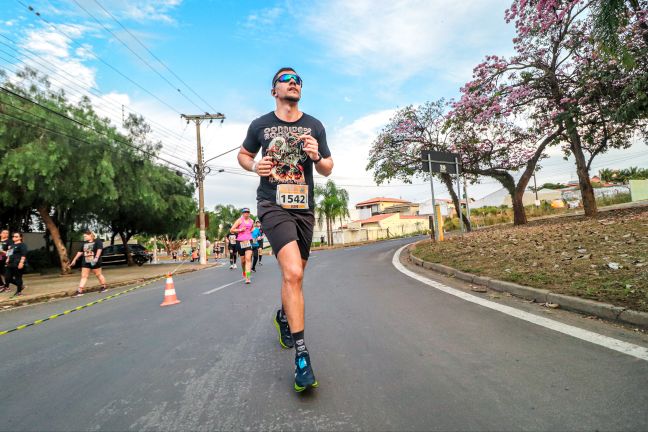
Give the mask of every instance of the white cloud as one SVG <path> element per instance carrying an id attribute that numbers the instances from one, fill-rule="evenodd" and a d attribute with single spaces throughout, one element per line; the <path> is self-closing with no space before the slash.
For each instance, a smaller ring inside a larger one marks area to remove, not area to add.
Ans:
<path id="1" fill-rule="evenodd" d="M 32 52 L 38 57 L 38 61 L 29 58 L 25 58 L 25 65 L 44 72 L 59 82 L 68 83 L 72 81 L 77 85 L 87 89 L 96 86 L 95 76 L 97 72 L 92 68 L 85 65 L 83 61 L 93 56 L 91 47 L 85 43 L 81 48 L 73 51 L 70 40 L 55 30 L 47 28 L 40 28 L 33 30 L 29 30 L 20 46 Z M 58 25 L 63 32 L 73 38 L 79 38 L 87 31 L 86 27 L 79 25 Z M 48 69 L 56 70 L 56 73 L 51 73 Z M 43 64 L 47 64 L 48 68 L 44 69 Z"/>
<path id="2" fill-rule="evenodd" d="M 468 76 L 473 64 L 484 54 L 479 51 L 496 43 L 499 49 L 504 41 L 510 41 L 503 18 L 505 5 L 495 0 L 474 0 L 467 2 L 452 2 L 437 0 L 398 0 L 388 1 L 358 0 L 351 2 L 344 0 L 327 0 L 305 11 L 303 19 L 297 21 L 302 32 L 322 44 L 331 60 L 336 61 L 350 73 L 365 74 L 369 71 L 378 71 L 384 73 L 392 80 L 415 75 L 432 69 L 442 71 L 447 78 L 457 77 L 459 81 Z M 474 59 L 475 52 L 479 58 Z"/>
<path id="3" fill-rule="evenodd" d="M 251 14 L 247 16 L 244 26 L 253 29 L 266 27 L 274 25 L 285 9 L 281 7 L 275 7 L 260 10 Z"/>
<path id="4" fill-rule="evenodd" d="M 171 14 L 181 5 L 182 0 L 101 0 L 101 5 L 113 15 L 119 19 L 135 21 L 142 23 L 151 21 L 169 24 L 175 24 L 175 20 Z M 74 3 L 69 2 L 69 4 L 47 5 L 43 9 L 48 16 L 71 17 L 77 18 L 90 19 L 90 17 Z M 82 7 L 92 14 L 101 19 L 107 18 L 106 14 L 101 7 L 92 1 L 82 1 Z"/>

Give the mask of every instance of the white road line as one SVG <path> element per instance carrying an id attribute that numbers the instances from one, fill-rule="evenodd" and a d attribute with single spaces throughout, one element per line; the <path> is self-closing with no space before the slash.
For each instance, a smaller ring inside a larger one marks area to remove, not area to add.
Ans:
<path id="1" fill-rule="evenodd" d="M 244 281 L 244 279 L 240 279 L 240 280 L 235 281 L 219 287 L 205 292 L 202 294 L 208 295 L 206 294 L 211 294 L 225 288 L 230 286 Z"/>
<path id="2" fill-rule="evenodd" d="M 400 262 L 399 258 L 402 251 L 407 245 L 398 249 L 394 255 L 391 263 L 402 273 L 432 287 L 465 300 L 537 325 L 592 343 L 625 354 L 635 357 L 642 360 L 648 361 L 648 348 L 643 347 L 622 341 L 593 332 L 559 322 L 554 320 L 539 316 L 469 294 L 463 291 L 448 286 L 413 272 L 404 267 Z"/>

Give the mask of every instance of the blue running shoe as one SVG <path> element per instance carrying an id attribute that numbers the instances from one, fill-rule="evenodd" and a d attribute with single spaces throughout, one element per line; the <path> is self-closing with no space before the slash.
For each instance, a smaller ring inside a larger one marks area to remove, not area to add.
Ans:
<path id="1" fill-rule="evenodd" d="M 301 392 L 305 390 L 309 387 L 317 388 L 319 384 L 315 378 L 310 362 L 309 354 L 307 352 L 296 356 L 295 361 L 296 366 L 295 373 L 295 379 L 294 388 L 296 392 Z"/>
<path id="2" fill-rule="evenodd" d="M 281 316 L 281 310 L 278 310 L 276 314 L 274 319 L 274 323 L 279 335 L 279 339 L 280 345 L 284 348 L 288 349 L 294 347 L 294 342 L 287 320 L 282 321 Z"/>

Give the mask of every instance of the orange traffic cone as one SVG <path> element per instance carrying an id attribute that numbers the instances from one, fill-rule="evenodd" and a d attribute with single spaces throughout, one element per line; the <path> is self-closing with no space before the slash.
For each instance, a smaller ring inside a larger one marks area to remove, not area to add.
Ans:
<path id="1" fill-rule="evenodd" d="M 167 275 L 164 300 L 161 306 L 167 306 L 177 304 L 181 302 L 178 300 L 176 294 L 173 280 L 171 274 Z"/>

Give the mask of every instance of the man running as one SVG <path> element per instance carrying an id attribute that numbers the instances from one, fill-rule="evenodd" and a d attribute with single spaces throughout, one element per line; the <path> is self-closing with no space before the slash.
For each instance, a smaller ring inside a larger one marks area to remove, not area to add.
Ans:
<path id="1" fill-rule="evenodd" d="M 251 268 L 252 272 L 256 272 L 256 266 L 259 259 L 259 246 L 260 244 L 259 239 L 262 235 L 261 224 L 259 220 L 256 220 L 254 224 L 254 228 L 252 231 L 252 255 L 253 259 Z"/>
<path id="2" fill-rule="evenodd" d="M 227 236 L 226 241 L 228 248 L 230 263 L 229 269 L 236 269 L 237 267 L 236 263 L 237 255 L 236 238 L 236 234 L 231 233 Z"/>
<path id="3" fill-rule="evenodd" d="M 273 76 L 271 93 L 276 103 L 275 110 L 254 120 L 249 127 L 247 135 L 238 155 L 239 164 L 245 169 L 257 173 L 261 178 L 257 191 L 258 215 L 267 238 L 278 261 L 282 274 L 281 298 L 283 307 L 277 311 L 274 321 L 279 334 L 279 342 L 283 348 L 295 347 L 295 390 L 299 392 L 318 385 L 313 372 L 308 351 L 304 341 L 304 300 L 302 286 L 304 271 L 309 255 L 314 223 L 313 168 L 322 176 L 330 176 L 334 164 L 326 140 L 325 129 L 320 121 L 298 109 L 298 104 L 301 97 L 302 81 L 293 68 L 282 68 Z M 263 157 L 256 163 L 254 159 L 260 149 Z"/>
<path id="4" fill-rule="evenodd" d="M 257 237 L 258 249 L 258 265 L 263 266 L 262 262 L 264 243 L 264 235 L 260 220 L 257 220 L 260 232 L 260 234 L 258 238 Z"/>

